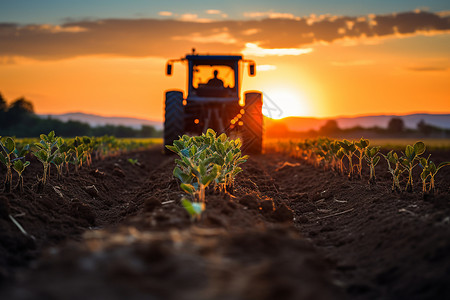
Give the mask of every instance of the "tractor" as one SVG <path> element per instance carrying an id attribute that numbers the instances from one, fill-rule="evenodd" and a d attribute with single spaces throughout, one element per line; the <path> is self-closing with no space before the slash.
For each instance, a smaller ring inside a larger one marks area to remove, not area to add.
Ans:
<path id="1" fill-rule="evenodd" d="M 256 76 L 255 61 L 243 59 L 242 55 L 198 55 L 193 48 L 192 53 L 180 59 L 168 60 L 166 67 L 166 75 L 172 75 L 174 62 L 180 62 L 187 63 L 188 71 L 187 95 L 185 99 L 183 92 L 179 90 L 166 90 L 165 97 L 164 145 L 172 145 L 174 140 L 185 134 L 192 135 L 200 135 L 210 128 L 219 133 L 224 133 L 233 138 L 239 137 L 242 141 L 242 150 L 247 153 L 261 153 L 262 149 L 263 129 L 262 100 L 262 92 L 250 91 L 245 93 L 241 102 L 240 87 L 243 67 L 247 63 L 249 76 Z"/>

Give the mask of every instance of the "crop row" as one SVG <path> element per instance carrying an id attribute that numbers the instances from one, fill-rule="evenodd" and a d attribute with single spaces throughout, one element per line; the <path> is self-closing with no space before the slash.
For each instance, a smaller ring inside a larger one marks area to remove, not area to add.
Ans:
<path id="1" fill-rule="evenodd" d="M 39 139 L 15 139 L 11 137 L 0 137 L 0 162 L 6 166 L 6 178 L 4 184 L 4 191 L 8 193 L 12 192 L 13 180 L 12 171 L 14 170 L 18 175 L 18 181 L 15 189 L 19 192 L 23 192 L 23 173 L 30 163 L 27 159 L 27 154 L 33 155 L 42 163 L 43 169 L 42 177 L 38 179 L 38 192 L 41 192 L 47 181 L 52 165 L 56 168 L 58 180 L 70 173 L 70 165 L 76 174 L 84 166 L 90 166 L 92 162 L 92 158 L 97 159 L 102 159 L 108 156 L 114 156 L 125 152 L 142 148 L 147 146 L 153 142 L 150 140 L 121 140 L 111 136 L 97 137 L 78 137 L 67 139 L 56 136 L 53 130 L 47 135 L 41 134 Z"/>
<path id="2" fill-rule="evenodd" d="M 233 190 L 235 176 L 243 170 L 238 166 L 247 161 L 248 156 L 242 156 L 241 149 L 242 144 L 239 138 L 234 140 L 229 138 L 224 132 L 218 136 L 214 130 L 209 129 L 200 136 L 194 136 L 192 137 L 185 135 L 174 141 L 172 145 L 166 145 L 166 148 L 179 155 L 180 158 L 175 160 L 176 166 L 173 171 L 173 176 L 180 181 L 180 188 L 190 196 L 190 200 L 186 199 L 182 199 L 182 204 L 191 215 L 193 217 L 199 218 L 205 207 L 205 192 L 208 187 L 212 187 L 216 191 L 225 193 Z"/>
<path id="3" fill-rule="evenodd" d="M 350 179 L 362 179 L 362 174 L 363 166 L 366 165 L 369 169 L 369 184 L 373 185 L 376 184 L 376 179 L 375 168 L 382 158 L 386 161 L 388 170 L 392 177 L 392 191 L 399 192 L 405 191 L 412 192 L 413 188 L 413 171 L 418 165 L 421 169 L 420 178 L 422 182 L 422 192 L 434 194 L 436 190 L 435 185 L 435 177 L 439 170 L 446 166 L 450 165 L 450 162 L 443 162 L 438 165 L 430 160 L 431 154 L 426 157 L 422 156 L 425 152 L 426 146 L 423 142 L 419 141 L 412 145 L 406 145 L 403 151 L 399 151 L 391 150 L 385 154 L 380 151 L 380 147 L 371 147 L 368 139 L 362 138 L 358 141 L 340 140 L 336 140 L 324 137 L 325 138 L 309 139 L 299 142 L 289 142 L 289 144 L 283 144 L 278 150 L 283 152 L 287 152 L 291 155 L 302 159 L 306 162 L 315 166 L 324 168 L 346 176 Z M 400 185 L 403 181 L 407 181 L 404 186 Z"/>

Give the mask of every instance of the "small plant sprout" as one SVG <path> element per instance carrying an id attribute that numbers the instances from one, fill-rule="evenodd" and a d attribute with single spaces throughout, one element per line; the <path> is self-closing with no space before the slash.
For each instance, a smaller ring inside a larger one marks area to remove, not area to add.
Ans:
<path id="1" fill-rule="evenodd" d="M 362 176 L 362 165 L 363 159 L 365 154 L 364 154 L 366 149 L 369 145 L 370 144 L 369 140 L 361 138 L 360 140 L 361 141 L 355 142 L 356 149 L 358 152 L 358 156 L 357 154 L 359 164 L 357 166 L 358 174 L 358 176 L 361 180 Z"/>
<path id="2" fill-rule="evenodd" d="M 127 161 L 134 166 L 141 166 L 140 161 L 139 163 L 138 159 L 128 158 L 128 159 Z"/>
<path id="3" fill-rule="evenodd" d="M 35 149 L 32 151 L 35 156 L 43 165 L 44 170 L 42 179 L 41 180 L 42 187 L 46 185 L 47 179 L 47 173 L 49 172 L 49 168 L 50 164 L 57 155 L 57 151 L 51 151 L 56 146 L 57 142 L 54 131 L 51 131 L 48 135 L 42 134 L 40 136 L 41 140 L 39 143 L 35 143 Z"/>
<path id="4" fill-rule="evenodd" d="M 420 165 L 423 169 L 423 170 L 420 176 L 422 181 L 423 187 L 423 193 L 427 193 L 428 192 L 432 194 L 434 194 L 436 190 L 435 187 L 435 177 L 438 171 L 442 168 L 446 166 L 450 166 L 450 162 L 444 162 L 440 163 L 436 168 L 435 162 L 429 161 L 429 159 L 431 155 L 429 155 L 427 159 L 423 158 L 420 158 Z M 429 184 L 427 184 L 427 180 L 429 177 Z"/>
<path id="5" fill-rule="evenodd" d="M 193 219 L 199 220 L 203 211 L 205 210 L 205 205 L 204 203 L 200 203 L 192 202 L 185 198 L 184 197 L 181 201 L 182 206 L 184 207 L 191 217 Z"/>
<path id="6" fill-rule="evenodd" d="M 349 167 L 348 174 L 349 179 L 352 179 L 353 177 L 353 157 L 355 150 L 356 152 L 356 147 L 354 142 L 351 142 L 347 140 L 343 140 L 338 142 L 341 147 L 343 150 L 344 155 L 347 157 L 349 163 Z"/>
<path id="7" fill-rule="evenodd" d="M 2 139 L 0 139 L 0 161 L 5 165 L 7 170 L 6 177 L 4 185 L 4 192 L 9 193 L 11 192 L 12 182 L 12 173 L 11 169 L 13 162 L 12 156 L 14 156 L 15 145 L 15 141 L 10 137 L 6 137 Z"/>
<path id="8" fill-rule="evenodd" d="M 193 143 L 193 139 L 185 135 L 178 140 L 175 140 L 173 146 L 167 145 L 166 147 L 170 150 L 178 154 L 181 158 L 176 160 L 177 165 L 173 171 L 173 175 L 181 181 L 180 188 L 187 193 L 198 199 L 201 203 L 205 202 L 205 190 L 219 174 L 219 166 L 215 164 L 211 158 L 207 159 L 206 147 L 204 146 L 200 149 Z"/>
<path id="9" fill-rule="evenodd" d="M 19 177 L 17 187 L 17 189 L 21 192 L 19 193 L 23 193 L 24 189 L 23 188 L 23 178 L 22 174 L 26 167 L 29 166 L 30 162 L 28 161 L 22 162 L 22 160 L 20 159 L 14 161 L 13 168 L 17 173 Z"/>
<path id="10" fill-rule="evenodd" d="M 84 136 L 81 139 L 81 140 L 83 144 L 84 155 L 85 161 L 87 166 L 90 167 L 92 163 L 92 158 L 91 154 L 93 149 L 94 144 L 93 140 L 90 137 Z"/>
<path id="11" fill-rule="evenodd" d="M 424 153 L 426 148 L 424 143 L 420 141 L 416 142 L 413 146 L 407 145 L 405 151 L 404 155 L 400 159 L 401 164 L 404 169 L 408 171 L 408 179 L 405 190 L 409 192 L 412 192 L 413 188 L 413 178 L 412 174 L 414 167 L 418 164 L 414 162 L 419 159 L 419 155 L 423 154 Z"/>
<path id="12" fill-rule="evenodd" d="M 30 149 L 30 145 L 29 144 L 23 145 L 19 145 L 17 143 L 14 152 L 16 159 L 22 159 L 28 154 Z"/>
<path id="13" fill-rule="evenodd" d="M 379 155 L 378 157 L 380 147 L 375 147 L 369 148 L 367 147 L 364 152 L 364 156 L 366 160 L 370 170 L 369 184 L 373 185 L 376 184 L 375 167 L 378 163 L 380 159 Z"/>
<path id="14" fill-rule="evenodd" d="M 57 155 L 63 160 L 61 161 L 63 162 L 59 163 L 59 159 L 55 160 L 54 161 L 55 164 L 59 173 L 60 178 L 61 177 L 63 172 L 62 171 L 63 166 L 65 166 L 65 170 L 66 175 L 69 175 L 69 162 L 71 161 L 72 157 L 71 149 L 68 145 L 64 140 L 63 138 L 58 138 L 57 141 L 57 146 L 59 154 Z M 60 167 L 58 170 L 58 164 Z"/>
<path id="15" fill-rule="evenodd" d="M 82 144 L 81 143 L 80 145 L 78 140 L 77 142 L 78 136 L 75 140 L 73 145 L 72 146 L 71 153 L 73 154 L 71 162 L 74 164 L 75 168 L 75 173 L 78 174 L 79 170 L 82 166 L 83 159 L 84 153 L 84 148 Z"/>
<path id="16" fill-rule="evenodd" d="M 57 170 L 57 179 L 60 180 L 62 179 L 63 175 L 62 168 L 63 170 L 64 159 L 61 155 L 57 154 L 53 159 L 51 163 L 53 163 L 55 166 Z"/>
<path id="17" fill-rule="evenodd" d="M 386 160 L 388 165 L 388 169 L 391 174 L 393 178 L 392 191 L 401 192 L 401 188 L 399 178 L 402 173 L 403 173 L 404 169 L 400 169 L 400 160 L 397 154 L 391 150 L 385 155 L 381 154 L 385 159 Z"/>

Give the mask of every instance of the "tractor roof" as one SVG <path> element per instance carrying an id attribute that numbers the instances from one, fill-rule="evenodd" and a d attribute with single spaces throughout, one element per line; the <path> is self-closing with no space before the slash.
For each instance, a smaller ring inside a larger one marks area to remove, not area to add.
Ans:
<path id="1" fill-rule="evenodd" d="M 237 61 L 242 60 L 242 56 L 240 55 L 197 55 L 193 54 L 195 55 L 186 55 L 185 59 L 189 60 L 198 61 Z"/>

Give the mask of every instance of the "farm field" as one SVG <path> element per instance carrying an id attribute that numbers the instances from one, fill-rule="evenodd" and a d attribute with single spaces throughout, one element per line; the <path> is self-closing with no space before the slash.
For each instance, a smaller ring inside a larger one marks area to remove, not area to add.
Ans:
<path id="1" fill-rule="evenodd" d="M 193 222 L 180 203 L 183 192 L 173 174 L 175 156 L 163 155 L 161 144 L 146 150 L 134 151 L 93 161 L 92 166 L 60 180 L 51 175 L 42 193 L 36 193 L 33 185 L 42 172 L 42 165 L 34 158 L 24 174 L 24 194 L 0 193 L 1 216 L 0 221 L 0 299 L 210 299 L 444 299 L 450 297 L 450 180 L 450 168 L 443 168 L 436 177 L 437 194 L 424 198 L 417 168 L 413 192 L 391 193 L 392 180 L 383 160 L 376 166 L 377 181 L 375 185 L 368 185 L 368 168 L 363 169 L 363 180 L 354 180 L 306 163 L 302 159 L 275 152 L 252 156 L 242 167 L 243 172 L 237 175 L 234 192 L 230 195 L 207 193 L 207 206 L 200 220 Z M 449 161 L 450 150 L 436 149 L 431 151 L 433 162 Z M 8 211 L 30 235 L 26 237 L 8 218 Z M 1 177 L 7 172 L 2 165 L 0 172 Z M 139 165 L 130 163 L 129 158 L 139 161 Z"/>
<path id="2" fill-rule="evenodd" d="M 370 141 L 371 146 L 379 146 L 385 149 L 402 151 L 408 145 L 412 145 L 420 139 L 386 138 L 371 138 Z M 432 150 L 443 150 L 450 149 L 450 139 L 431 139 L 425 138 L 419 140 L 423 141 L 427 145 L 427 149 Z M 293 142 L 299 142 L 305 140 L 303 139 L 274 138 L 269 138 L 265 140 L 265 148 L 272 149 L 279 146 L 281 144 L 288 144 L 292 141 Z M 157 139 L 154 140 L 157 141 Z"/>

